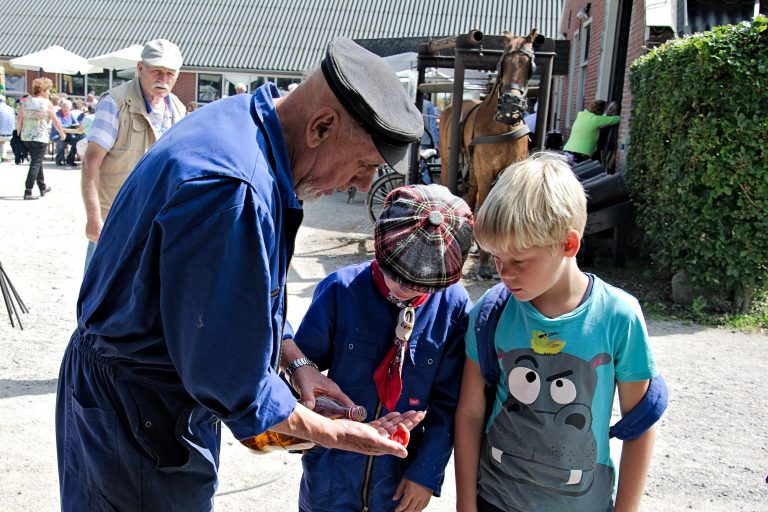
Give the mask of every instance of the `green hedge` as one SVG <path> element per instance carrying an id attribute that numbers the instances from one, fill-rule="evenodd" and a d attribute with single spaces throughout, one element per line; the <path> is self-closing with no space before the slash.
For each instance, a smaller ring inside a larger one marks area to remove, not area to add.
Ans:
<path id="1" fill-rule="evenodd" d="M 733 293 L 735 309 L 744 311 L 753 293 L 768 284 L 768 104 L 768 17 L 757 17 L 753 22 L 715 28 L 708 32 L 670 41 L 636 60 L 630 67 L 630 80 L 633 98 L 627 180 L 636 208 L 638 226 L 644 229 L 651 256 L 659 267 L 670 272 L 686 271 L 698 285 Z"/>

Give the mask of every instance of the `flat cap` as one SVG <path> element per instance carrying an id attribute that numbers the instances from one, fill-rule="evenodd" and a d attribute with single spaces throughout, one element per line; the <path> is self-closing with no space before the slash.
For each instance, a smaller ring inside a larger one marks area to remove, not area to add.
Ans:
<path id="1" fill-rule="evenodd" d="M 327 83 L 344 108 L 361 124 L 371 137 L 376 147 L 389 166 L 402 173 L 408 170 L 407 154 L 410 145 L 420 139 L 423 132 L 423 118 L 407 94 L 393 70 L 383 59 L 363 48 L 348 38 L 336 38 L 328 44 L 325 57 L 320 65 Z"/>
<path id="2" fill-rule="evenodd" d="M 178 71 L 182 65 L 183 59 L 180 51 L 177 45 L 164 39 L 157 39 L 146 42 L 141 54 L 141 61 L 149 66 L 158 67 L 162 67 Z"/>
<path id="3" fill-rule="evenodd" d="M 384 274 L 401 285 L 414 290 L 429 293 L 448 287 L 460 280 L 471 243 L 474 218 L 467 203 L 454 195 L 445 187 L 435 184 L 402 186 L 394 190 L 386 197 L 384 207 L 375 226 L 374 243 L 376 261 Z"/>

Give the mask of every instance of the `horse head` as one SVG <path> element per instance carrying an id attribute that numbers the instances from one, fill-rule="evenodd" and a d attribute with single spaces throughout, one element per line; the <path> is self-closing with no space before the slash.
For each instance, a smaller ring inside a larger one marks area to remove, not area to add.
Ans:
<path id="1" fill-rule="evenodd" d="M 537 30 L 533 28 L 529 36 L 514 36 L 505 30 L 503 34 L 505 38 L 505 49 L 497 67 L 496 89 L 498 97 L 498 105 L 495 120 L 504 124 L 513 125 L 519 124 L 527 113 L 527 85 L 536 68 L 533 44 L 543 42 L 544 38 L 542 35 L 537 35 Z"/>

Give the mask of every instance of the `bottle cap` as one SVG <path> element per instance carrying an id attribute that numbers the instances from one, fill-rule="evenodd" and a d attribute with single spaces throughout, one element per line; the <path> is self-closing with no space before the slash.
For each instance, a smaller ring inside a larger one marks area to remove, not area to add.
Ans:
<path id="1" fill-rule="evenodd" d="M 407 446 L 409 441 L 410 436 L 410 432 L 406 428 L 402 428 L 402 429 L 398 427 L 396 431 L 390 435 L 390 439 L 399 443 L 404 446 Z"/>
<path id="2" fill-rule="evenodd" d="M 349 413 L 349 418 L 354 421 L 358 422 L 362 422 L 366 419 L 367 415 L 367 411 L 365 407 L 360 405 L 356 405 L 351 407 Z"/>

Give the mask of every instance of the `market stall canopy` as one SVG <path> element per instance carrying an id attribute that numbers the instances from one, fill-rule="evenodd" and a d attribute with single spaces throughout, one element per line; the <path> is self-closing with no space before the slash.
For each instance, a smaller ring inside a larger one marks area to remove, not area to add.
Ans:
<path id="1" fill-rule="evenodd" d="M 143 45 L 137 44 L 124 48 L 88 59 L 88 63 L 94 66 L 98 66 L 107 69 L 121 70 L 135 67 L 136 63 L 141 60 L 141 54 L 143 49 Z"/>
<path id="2" fill-rule="evenodd" d="M 72 75 L 79 73 L 85 74 L 92 73 L 97 73 L 103 71 L 100 67 L 92 66 L 86 59 L 59 46 L 55 45 L 43 50 L 19 57 L 10 60 L 10 65 L 15 68 L 36 71 L 42 71 L 50 73 L 56 73 Z"/>

